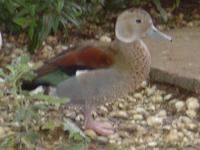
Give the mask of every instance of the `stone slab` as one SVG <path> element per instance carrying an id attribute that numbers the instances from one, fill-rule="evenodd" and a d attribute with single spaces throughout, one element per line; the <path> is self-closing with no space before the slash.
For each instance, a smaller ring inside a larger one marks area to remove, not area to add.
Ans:
<path id="1" fill-rule="evenodd" d="M 171 35 L 173 39 L 172 43 L 160 41 L 155 41 L 150 39 L 146 39 L 144 40 L 150 50 L 152 57 L 152 66 L 150 76 L 153 81 L 167 83 L 198 93 L 200 93 L 200 27 L 190 27 L 192 28 L 186 27 L 188 28 L 175 29 L 168 32 L 166 33 L 170 35 Z"/>

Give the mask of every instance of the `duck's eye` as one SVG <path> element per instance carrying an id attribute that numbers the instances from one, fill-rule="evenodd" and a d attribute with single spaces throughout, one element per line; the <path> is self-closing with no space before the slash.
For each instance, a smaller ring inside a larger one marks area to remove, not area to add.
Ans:
<path id="1" fill-rule="evenodd" d="M 136 23 L 141 23 L 142 22 L 141 19 L 136 19 Z"/>

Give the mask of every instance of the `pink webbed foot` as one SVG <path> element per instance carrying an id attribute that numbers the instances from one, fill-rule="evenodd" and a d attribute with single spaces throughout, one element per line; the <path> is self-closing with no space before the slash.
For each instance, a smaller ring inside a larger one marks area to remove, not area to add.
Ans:
<path id="1" fill-rule="evenodd" d="M 87 121 L 86 119 L 85 125 L 85 129 L 91 129 L 97 133 L 97 134 L 106 136 L 110 135 L 114 133 L 114 129 L 112 125 L 108 123 L 101 123 L 93 120 Z"/>
<path id="2" fill-rule="evenodd" d="M 92 116 L 92 107 L 87 107 L 91 105 L 86 105 L 84 114 L 85 118 L 84 128 L 86 129 L 90 129 L 97 133 L 97 134 L 107 136 L 114 133 L 114 129 L 112 125 L 111 124 L 107 122 L 106 124 L 106 122 L 104 123 L 95 121 Z"/>

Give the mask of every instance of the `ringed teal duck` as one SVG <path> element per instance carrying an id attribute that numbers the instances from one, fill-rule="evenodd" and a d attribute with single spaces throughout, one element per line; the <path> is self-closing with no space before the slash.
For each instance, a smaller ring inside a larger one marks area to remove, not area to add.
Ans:
<path id="1" fill-rule="evenodd" d="M 96 41 L 89 41 L 78 44 L 71 50 L 64 52 L 50 60 L 37 70 L 37 77 L 35 82 L 56 85 L 56 90 L 55 95 L 62 97 L 66 96 L 70 98 L 72 104 L 76 104 L 84 108 L 85 120 L 84 125 L 86 129 L 92 129 L 97 133 L 103 135 L 108 135 L 114 133 L 114 129 L 94 120 L 91 113 L 96 107 L 109 101 L 115 100 L 124 95 L 135 90 L 140 84 L 143 81 L 147 78 L 150 70 L 151 58 L 149 51 L 141 38 L 147 35 L 157 39 L 172 41 L 171 37 L 157 30 L 153 24 L 150 16 L 146 11 L 139 9 L 130 9 L 121 13 L 118 17 L 116 22 L 115 31 L 116 39 L 112 42 L 109 43 Z M 76 71 L 81 69 L 88 69 L 90 70 L 77 76 L 75 76 Z M 49 75 L 48 79 L 44 79 Z"/>

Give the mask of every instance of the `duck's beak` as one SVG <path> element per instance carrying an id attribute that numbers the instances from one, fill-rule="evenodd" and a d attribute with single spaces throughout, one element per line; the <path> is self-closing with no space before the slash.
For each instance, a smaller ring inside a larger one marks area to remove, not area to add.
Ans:
<path id="1" fill-rule="evenodd" d="M 160 40 L 164 40 L 171 41 L 172 43 L 172 38 L 169 36 L 161 32 L 153 25 L 152 25 L 149 30 L 148 29 L 147 35 L 153 38 L 154 39 Z"/>

